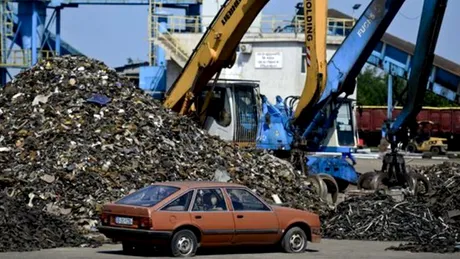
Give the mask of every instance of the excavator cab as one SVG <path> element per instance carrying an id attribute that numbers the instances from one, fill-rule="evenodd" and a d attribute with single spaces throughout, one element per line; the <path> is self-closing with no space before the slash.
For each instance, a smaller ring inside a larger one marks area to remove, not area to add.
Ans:
<path id="1" fill-rule="evenodd" d="M 339 109 L 335 123 L 336 125 L 337 138 L 337 142 L 338 142 L 336 146 L 342 146 L 357 147 L 357 134 L 356 119 L 354 115 L 354 100 L 350 99 L 340 98 L 339 100 L 342 104 Z"/>
<path id="2" fill-rule="evenodd" d="M 258 121 L 260 111 L 258 97 L 258 92 L 259 84 L 257 81 L 243 80 L 233 80 L 219 79 L 216 83 L 210 82 L 207 89 L 201 93 L 197 101 L 198 106 L 202 105 L 209 91 L 213 91 L 208 108 L 204 111 L 206 114 L 203 127 L 209 134 L 218 136 L 224 140 L 235 143 L 240 146 L 249 147 L 254 147 L 257 133 Z"/>
<path id="3" fill-rule="evenodd" d="M 447 152 L 448 146 L 446 143 L 448 139 L 435 137 L 432 136 L 434 129 L 437 125 L 431 121 L 418 121 L 418 128 L 416 136 L 410 139 L 408 145 L 407 143 L 406 151 L 413 153 L 420 152 L 429 152 L 435 155 L 445 154 Z"/>

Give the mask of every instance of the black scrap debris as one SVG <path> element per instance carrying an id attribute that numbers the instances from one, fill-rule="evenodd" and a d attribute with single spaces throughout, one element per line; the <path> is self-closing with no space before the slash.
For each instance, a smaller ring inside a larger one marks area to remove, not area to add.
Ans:
<path id="1" fill-rule="evenodd" d="M 433 184 L 433 191 L 425 196 L 413 197 L 407 197 L 402 202 L 397 202 L 391 197 L 380 192 L 362 197 L 354 197 L 344 201 L 337 206 L 334 212 L 329 215 L 323 225 L 324 238 L 387 241 L 402 241 L 406 243 L 396 247 L 387 248 L 395 250 L 407 250 L 415 252 L 432 252 L 443 253 L 460 251 L 460 218 L 456 212 L 460 206 L 460 165 L 453 163 L 445 163 L 428 167 L 410 167 L 411 171 L 425 174 Z"/>
<path id="2" fill-rule="evenodd" d="M 246 185 L 269 201 L 273 200 L 272 195 L 278 195 L 284 204 L 297 208 L 309 209 L 324 214 L 330 208 L 321 199 L 310 191 L 305 177 L 296 172 L 290 164 L 265 152 L 245 151 L 208 134 L 188 118 L 164 109 L 161 104 L 99 61 L 83 57 L 64 56 L 42 61 L 32 68 L 21 73 L 0 92 L 0 192 L 7 193 L 20 203 L 57 216 L 65 217 L 69 222 L 77 225 L 82 233 L 92 233 L 98 223 L 98 212 L 102 204 L 118 199 L 132 191 L 157 181 L 178 180 L 205 180 L 222 179 Z"/>
<path id="3" fill-rule="evenodd" d="M 0 244 L 0 252 L 13 251 L 29 251 L 60 247 L 92 247 L 99 246 L 100 243 L 92 239 L 87 238 L 78 233 L 75 226 L 64 219 L 50 214 L 44 213 L 36 208 L 30 208 L 22 202 L 8 196 L 0 192 L 0 231 L 1 235 Z"/>

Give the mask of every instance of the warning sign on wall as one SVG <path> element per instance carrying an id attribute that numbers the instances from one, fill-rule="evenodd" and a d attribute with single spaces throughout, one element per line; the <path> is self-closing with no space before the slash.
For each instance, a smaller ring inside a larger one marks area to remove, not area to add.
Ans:
<path id="1" fill-rule="evenodd" d="M 282 52 L 255 52 L 255 68 L 268 69 L 278 69 L 282 68 L 283 64 L 283 59 Z"/>

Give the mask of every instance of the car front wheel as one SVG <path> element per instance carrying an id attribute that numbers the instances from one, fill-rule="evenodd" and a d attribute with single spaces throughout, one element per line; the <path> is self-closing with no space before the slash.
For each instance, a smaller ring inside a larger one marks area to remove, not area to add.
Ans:
<path id="1" fill-rule="evenodd" d="M 171 252 L 174 257 L 193 257 L 195 254 L 198 246 L 197 243 L 197 239 L 195 235 L 192 231 L 187 229 L 182 229 L 184 230 L 180 230 L 173 235 L 171 242 Z"/>
<path id="2" fill-rule="evenodd" d="M 288 230 L 284 236 L 282 241 L 281 244 L 285 252 L 290 253 L 301 253 L 305 251 L 307 247 L 307 238 L 305 233 L 301 228 L 297 227 L 293 227 Z"/>

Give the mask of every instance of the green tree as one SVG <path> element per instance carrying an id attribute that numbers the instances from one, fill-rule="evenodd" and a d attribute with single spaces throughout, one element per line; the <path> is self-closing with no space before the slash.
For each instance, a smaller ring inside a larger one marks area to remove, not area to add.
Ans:
<path id="1" fill-rule="evenodd" d="M 358 105 L 386 105 L 387 101 L 387 77 L 379 75 L 377 68 L 373 67 L 368 67 L 361 72 L 357 79 L 357 101 Z"/>
<path id="2" fill-rule="evenodd" d="M 380 70 L 374 67 L 366 67 L 357 78 L 357 101 L 358 105 L 381 105 L 386 106 L 388 93 L 387 85 L 388 75 L 384 75 Z M 407 81 L 403 79 L 394 77 L 393 80 L 393 104 L 401 107 L 405 103 L 407 96 L 405 89 Z M 448 100 L 429 91 L 427 91 L 424 98 L 423 106 L 442 107 L 458 107 L 459 105 Z"/>

